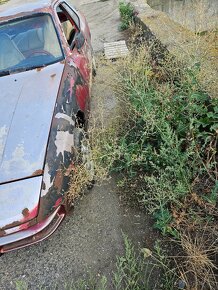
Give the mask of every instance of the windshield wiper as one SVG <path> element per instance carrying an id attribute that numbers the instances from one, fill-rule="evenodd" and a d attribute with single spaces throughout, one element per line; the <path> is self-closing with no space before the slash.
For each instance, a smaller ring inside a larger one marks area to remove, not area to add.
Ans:
<path id="1" fill-rule="evenodd" d="M 11 75 L 22 71 L 26 71 L 26 68 L 12 68 L 7 70 L 1 71 L 0 72 L 0 76 Z"/>
<path id="2" fill-rule="evenodd" d="M 40 69 L 45 67 L 49 64 L 41 64 L 39 65 L 31 66 L 30 70 L 31 69 Z"/>
<path id="3" fill-rule="evenodd" d="M 0 71 L 0 78 L 1 76 L 10 75 L 10 70 L 3 70 L 5 71 Z"/>

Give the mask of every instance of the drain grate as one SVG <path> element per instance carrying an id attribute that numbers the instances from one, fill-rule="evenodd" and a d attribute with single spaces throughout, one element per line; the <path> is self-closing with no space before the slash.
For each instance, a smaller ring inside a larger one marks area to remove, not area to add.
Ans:
<path id="1" fill-rule="evenodd" d="M 115 42 L 104 43 L 104 49 L 105 57 L 108 59 L 114 59 L 127 56 L 129 52 L 125 41 L 124 40 Z"/>

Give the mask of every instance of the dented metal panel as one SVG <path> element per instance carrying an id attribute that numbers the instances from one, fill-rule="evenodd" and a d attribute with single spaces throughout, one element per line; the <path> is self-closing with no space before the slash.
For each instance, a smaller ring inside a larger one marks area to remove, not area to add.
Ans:
<path id="1" fill-rule="evenodd" d="M 1 89 L 0 100 L 1 105 L 0 108 L 0 183 L 31 176 L 38 170 L 42 170 L 45 156 L 51 122 L 56 101 L 63 70 L 65 64 L 57 63 L 39 70 L 35 69 L 30 71 L 11 75 L 0 78 L 0 85 Z"/>

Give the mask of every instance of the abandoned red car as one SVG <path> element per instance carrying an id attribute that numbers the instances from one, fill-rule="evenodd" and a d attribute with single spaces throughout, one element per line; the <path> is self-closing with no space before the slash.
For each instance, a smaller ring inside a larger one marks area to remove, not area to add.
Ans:
<path id="1" fill-rule="evenodd" d="M 69 184 L 69 176 L 75 166 L 75 155 L 82 143 L 77 141 L 82 138 L 81 128 L 86 126 L 89 110 L 90 86 L 92 75 L 92 54 L 90 30 L 85 19 L 79 11 L 63 0 L 31 0 L 27 1 L 17 0 L 12 0 L 0 6 L 0 165 L 0 254 L 38 242 L 51 235 L 63 219 L 66 213 L 65 195 Z"/>

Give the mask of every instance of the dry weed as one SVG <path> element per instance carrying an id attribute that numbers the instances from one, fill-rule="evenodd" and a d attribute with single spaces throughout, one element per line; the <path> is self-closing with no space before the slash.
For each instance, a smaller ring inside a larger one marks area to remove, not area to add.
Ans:
<path id="1" fill-rule="evenodd" d="M 89 147 L 91 151 L 91 160 L 94 165 L 94 180 L 97 185 L 109 178 L 109 172 L 111 165 L 114 161 L 116 153 L 113 150 L 108 150 L 110 146 L 115 148 L 117 130 L 116 128 L 119 124 L 116 117 L 117 115 L 118 105 L 117 100 L 113 92 L 114 75 L 113 71 L 114 67 L 113 63 L 106 61 L 101 55 L 95 59 L 98 67 L 98 72 L 93 82 L 91 108 L 91 110 L 87 134 L 89 143 Z M 90 185 L 90 173 L 83 161 L 83 159 L 80 152 L 77 152 L 77 158 L 76 163 L 71 175 L 70 182 L 70 188 L 67 195 L 68 202 L 73 203 L 75 199 L 79 197 L 87 188 L 87 184 Z M 111 152 L 111 155 L 107 155 L 109 151 Z"/>
<path id="2" fill-rule="evenodd" d="M 217 265 L 216 256 L 218 253 L 218 239 L 217 232 L 213 229 L 208 226 L 204 226 L 204 228 L 195 229 L 195 231 L 189 232 L 186 231 L 180 232 L 180 241 L 175 243 L 178 243 L 182 250 L 182 254 L 174 257 L 169 257 L 174 259 L 177 266 L 177 270 L 182 280 L 186 282 L 187 289 L 194 290 L 204 290 L 208 289 L 213 290 L 218 289 L 217 276 L 217 272 L 218 268 Z"/>

